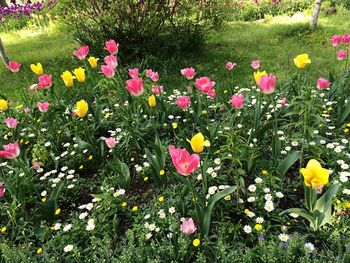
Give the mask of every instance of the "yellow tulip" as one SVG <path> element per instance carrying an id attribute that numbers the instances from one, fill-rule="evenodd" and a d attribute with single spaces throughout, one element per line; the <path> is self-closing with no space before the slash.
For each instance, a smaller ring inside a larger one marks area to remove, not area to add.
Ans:
<path id="1" fill-rule="evenodd" d="M 41 63 L 37 63 L 35 66 L 35 64 L 31 64 L 30 67 L 31 69 L 35 74 L 40 76 L 41 75 L 44 73 L 43 70 L 42 64 Z"/>
<path id="2" fill-rule="evenodd" d="M 198 133 L 194 136 L 193 136 L 191 140 L 187 140 L 191 145 L 192 150 L 197 153 L 199 153 L 203 152 L 204 148 L 204 146 L 207 147 L 211 146 L 210 145 L 210 143 L 207 139 L 206 141 L 202 133 Z"/>
<path id="3" fill-rule="evenodd" d="M 0 111 L 4 111 L 8 109 L 8 102 L 6 100 L 2 99 L 0 99 Z"/>
<path id="4" fill-rule="evenodd" d="M 97 61 L 100 59 L 93 57 L 89 57 L 88 60 L 89 63 L 92 68 L 96 68 L 97 66 Z"/>
<path id="5" fill-rule="evenodd" d="M 85 73 L 85 69 L 84 69 L 80 67 L 76 69 L 75 68 L 73 72 L 77 80 L 81 83 L 85 82 L 86 78 Z"/>
<path id="6" fill-rule="evenodd" d="M 306 67 L 306 66 L 308 66 L 306 65 L 311 63 L 311 59 L 310 61 L 308 54 L 304 53 L 306 54 L 301 54 L 294 58 L 294 63 L 297 68 L 302 69 Z"/>
<path id="7" fill-rule="evenodd" d="M 308 163 L 306 167 L 307 168 L 301 168 L 300 171 L 301 173 L 304 177 L 304 182 L 307 187 L 317 188 L 315 189 L 321 188 L 325 185 L 328 184 L 329 176 L 329 170 L 322 168 L 321 164 L 316 160 L 315 159 L 311 159 Z"/>
<path id="8" fill-rule="evenodd" d="M 258 84 L 259 81 L 262 76 L 267 76 L 267 72 L 265 71 L 259 72 L 261 71 L 256 71 L 258 72 L 254 72 L 254 78 L 256 83 Z"/>
<path id="9" fill-rule="evenodd" d="M 152 108 L 156 106 L 156 99 L 154 95 L 150 95 L 152 96 L 149 96 L 148 101 L 150 107 Z"/>
<path id="10" fill-rule="evenodd" d="M 76 115 L 82 118 L 87 114 L 88 110 L 88 104 L 85 100 L 81 100 L 76 103 L 76 109 L 74 111 Z"/>
<path id="11" fill-rule="evenodd" d="M 61 75 L 61 76 L 63 80 L 66 87 L 69 88 L 73 87 L 74 83 L 73 81 L 75 77 L 70 73 L 72 72 L 66 71 Z"/>

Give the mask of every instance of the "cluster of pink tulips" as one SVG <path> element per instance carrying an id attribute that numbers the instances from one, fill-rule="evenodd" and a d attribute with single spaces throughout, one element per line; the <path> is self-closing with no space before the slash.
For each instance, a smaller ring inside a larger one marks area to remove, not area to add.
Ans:
<path id="1" fill-rule="evenodd" d="M 343 35 L 333 35 L 330 40 L 331 43 L 333 47 L 338 48 L 343 47 L 343 49 L 339 49 L 337 52 L 337 59 L 340 60 L 345 60 L 350 52 L 350 34 L 347 34 L 347 33 Z"/>

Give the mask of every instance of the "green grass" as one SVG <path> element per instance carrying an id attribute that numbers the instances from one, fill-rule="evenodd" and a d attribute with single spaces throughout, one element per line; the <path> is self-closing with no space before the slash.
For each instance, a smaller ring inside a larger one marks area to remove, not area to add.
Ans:
<path id="1" fill-rule="evenodd" d="M 11 74 L 11 72 L 7 71 L 3 65 L 0 66 L 1 93 L 5 93 L 8 97 L 14 96 L 18 96 L 21 92 L 26 90 L 30 84 L 37 83 L 37 78 L 31 71 L 29 67 L 30 64 L 40 62 L 42 63 L 46 72 L 55 76 L 60 75 L 67 66 L 68 65 L 75 62 L 72 53 L 74 46 L 76 45 L 65 28 L 56 25 L 52 25 L 47 28 L 39 31 L 23 30 L 2 34 L 2 38 L 10 60 L 15 60 L 20 62 L 22 66 L 20 74 Z"/>
<path id="2" fill-rule="evenodd" d="M 312 63 L 307 69 L 308 74 L 315 80 L 320 76 L 327 77 L 330 70 L 334 69 L 335 65 L 340 66 L 335 57 L 335 52 L 329 43 L 329 38 L 334 34 L 341 34 L 350 30 L 350 11 L 339 10 L 337 15 L 327 17 L 321 14 L 318 30 L 310 31 L 308 27 L 309 17 L 307 12 L 305 18 L 300 20 L 287 17 L 276 17 L 264 22 L 251 22 L 247 23 L 233 22 L 225 24 L 220 31 L 208 35 L 208 45 L 196 53 L 177 59 L 149 62 L 150 66 L 160 71 L 162 84 L 163 82 L 166 88 L 182 88 L 185 82 L 179 77 L 179 70 L 186 66 L 192 66 L 196 68 L 198 76 L 207 75 L 214 79 L 220 80 L 219 85 L 227 87 L 251 85 L 253 69 L 249 66 L 252 59 L 261 59 L 263 69 L 275 74 L 280 83 L 288 79 L 296 70 L 292 61 L 297 54 L 308 53 L 312 59 Z M 2 37 L 11 59 L 19 61 L 23 64 L 21 74 L 11 74 L 2 67 L 0 69 L 1 91 L 9 96 L 17 96 L 31 84 L 36 82 L 36 78 L 30 71 L 29 67 L 31 63 L 41 62 L 47 72 L 57 77 L 65 70 L 74 68 L 77 62 L 72 55 L 73 50 L 76 45 L 67 31 L 64 27 L 50 26 L 49 28 L 38 33 L 27 30 L 3 34 Z M 225 68 L 226 61 L 233 61 L 238 64 L 238 68 L 228 74 Z"/>

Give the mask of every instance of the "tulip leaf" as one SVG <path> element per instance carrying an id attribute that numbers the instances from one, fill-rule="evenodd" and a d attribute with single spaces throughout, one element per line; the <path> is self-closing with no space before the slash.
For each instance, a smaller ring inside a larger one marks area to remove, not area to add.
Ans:
<path id="1" fill-rule="evenodd" d="M 234 186 L 231 186 L 213 195 L 209 200 L 208 205 L 206 208 L 202 224 L 201 230 L 204 236 L 204 237 L 208 237 L 210 226 L 212 211 L 215 205 L 219 200 L 228 195 L 233 193 L 236 189 L 238 187 Z"/>
<path id="2" fill-rule="evenodd" d="M 292 209 L 288 209 L 280 213 L 280 215 L 290 214 L 293 213 L 297 214 L 302 217 L 306 219 L 310 222 L 310 225 L 314 225 L 315 224 L 315 220 L 309 212 L 304 209 L 298 208 L 290 208 Z"/>
<path id="3" fill-rule="evenodd" d="M 278 174 L 282 177 L 284 177 L 287 172 L 290 168 L 300 157 L 300 151 L 297 151 L 290 154 L 285 158 L 284 158 L 278 166 L 276 170 Z"/>
<path id="4" fill-rule="evenodd" d="M 314 209 L 319 211 L 323 213 L 330 209 L 332 204 L 332 199 L 336 194 L 340 186 L 340 184 L 333 184 L 317 201 L 315 205 Z"/>

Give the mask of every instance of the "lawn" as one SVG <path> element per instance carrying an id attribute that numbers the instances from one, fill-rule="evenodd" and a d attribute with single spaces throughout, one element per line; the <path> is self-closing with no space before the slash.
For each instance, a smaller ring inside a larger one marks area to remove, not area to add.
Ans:
<path id="1" fill-rule="evenodd" d="M 22 64 L 20 71 L 17 62 L 9 63 L 9 69 L 0 66 L 0 262 L 119 262 L 244 263 L 249 262 L 284 263 L 350 263 L 350 142 L 350 69 L 348 64 L 350 43 L 350 12 L 340 8 L 335 16 L 321 16 L 317 30 L 309 30 L 310 11 L 290 17 L 282 16 L 254 22 L 227 22 L 216 32 L 207 33 L 205 46 L 191 53 L 162 60 L 149 55 L 131 64 L 124 63 L 123 48 L 132 47 L 128 38 L 111 39 L 108 29 L 119 33 L 112 8 L 128 16 L 121 20 L 127 28 L 135 5 L 150 10 L 135 17 L 164 17 L 152 3 L 166 6 L 164 25 L 169 21 L 190 21 L 196 27 L 193 17 L 174 11 L 194 9 L 195 15 L 209 9 L 199 1 L 143 1 L 59 0 L 59 7 L 66 7 L 57 17 L 81 19 L 74 34 L 91 35 L 89 46 L 77 43 L 65 25 L 55 22 L 40 30 L 20 30 L 1 34 L 10 58 Z M 172 44 L 178 35 L 168 28 L 156 31 L 162 35 Z M 144 38 L 158 39 L 136 23 L 135 28 L 145 32 Z M 261 60 L 261 68 L 251 66 L 252 60 Z M 245 8 L 260 8 L 259 4 L 252 2 Z M 227 62 L 237 63 L 237 67 L 226 69 Z M 98 61 L 94 56 L 99 48 L 101 53 Z M 39 63 L 44 66 L 35 68 L 29 65 Z M 182 8 L 171 5 L 186 2 Z M 270 0 L 258 2 L 273 5 Z M 142 23 L 147 28 L 155 23 Z M 136 38 L 136 46 L 140 46 L 140 38 Z M 96 14 L 98 22 L 92 25 Z M 338 61 L 339 53 L 344 57 Z"/>
<path id="2" fill-rule="evenodd" d="M 192 66 L 203 74 L 211 74 L 211 78 L 226 78 L 223 84 L 227 87 L 247 85 L 252 82 L 252 69 L 248 62 L 258 58 L 262 61 L 262 69 L 275 74 L 279 80 L 285 80 L 295 72 L 292 60 L 297 54 L 308 53 L 312 60 L 312 65 L 307 71 L 314 80 L 320 76 L 327 75 L 329 70 L 329 64 L 335 62 L 335 51 L 329 44 L 329 35 L 345 32 L 350 26 L 350 11 L 340 10 L 336 15 L 330 16 L 321 15 L 319 28 L 313 32 L 308 29 L 309 13 L 297 19 L 284 16 L 277 17 L 261 22 L 233 22 L 225 24 L 219 31 L 208 35 L 208 45 L 194 54 L 165 61 L 158 61 L 149 65 L 159 70 L 163 77 L 163 82 L 167 87 L 178 88 L 184 83 L 175 78 L 173 72 L 178 73 L 180 69 L 186 66 Z M 76 62 L 72 55 L 74 47 L 79 46 L 74 41 L 65 27 L 61 25 L 52 25 L 47 28 L 38 32 L 24 30 L 2 34 L 3 40 L 11 59 L 19 61 L 23 64 L 23 71 L 20 77 L 14 79 L 1 64 L 0 69 L 1 91 L 10 96 L 17 96 L 36 80 L 29 68 L 30 63 L 41 62 L 50 74 L 60 75 L 63 68 L 73 68 Z M 229 77 L 224 69 L 226 61 L 232 61 L 238 64 L 234 74 Z M 72 53 L 67 53 L 67 50 L 72 50 Z"/>

